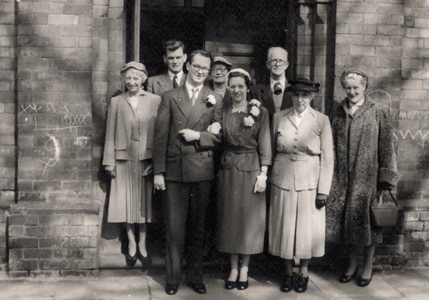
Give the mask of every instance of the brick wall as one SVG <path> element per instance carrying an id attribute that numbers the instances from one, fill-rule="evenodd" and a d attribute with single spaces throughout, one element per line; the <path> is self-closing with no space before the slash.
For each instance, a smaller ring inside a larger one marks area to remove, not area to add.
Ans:
<path id="1" fill-rule="evenodd" d="M 8 243 L 9 249 L 9 277 L 43 276 L 76 275 L 86 275 L 96 273 L 98 268 L 97 249 L 99 232 L 98 205 L 92 204 L 60 204 L 31 202 L 29 203 L 13 205 L 10 211 L 8 229 L 9 239 Z"/>
<path id="2" fill-rule="evenodd" d="M 380 0 L 364 1 L 337 1 L 336 33 L 335 101 L 343 100 L 344 94 L 338 79 L 344 69 L 358 69 L 364 71 L 370 77 L 369 97 L 390 106 L 394 123 L 394 133 L 397 144 L 398 170 L 402 176 L 397 189 L 397 195 L 403 210 L 397 226 L 386 231 L 383 245 L 377 248 L 376 262 L 386 268 L 402 265 L 429 265 L 428 252 L 428 237 L 429 227 L 427 222 L 429 174 L 426 170 L 428 166 L 426 140 L 429 136 L 428 115 L 429 66 L 427 62 L 429 55 L 428 47 L 429 29 L 429 9 L 427 1 L 413 0 L 404 0 L 384 1 Z"/>

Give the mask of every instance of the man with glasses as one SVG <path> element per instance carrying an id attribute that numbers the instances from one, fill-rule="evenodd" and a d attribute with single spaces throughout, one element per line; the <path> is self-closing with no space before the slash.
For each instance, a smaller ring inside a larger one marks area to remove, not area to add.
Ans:
<path id="1" fill-rule="evenodd" d="M 166 73 L 148 78 L 147 91 L 160 96 L 165 92 L 177 87 L 183 85 L 186 80 L 186 75 L 183 71 L 183 66 L 188 56 L 184 53 L 185 49 L 184 45 L 181 41 L 175 40 L 170 40 L 164 43 L 164 57 L 163 55 L 164 63 L 167 65 L 168 69 L 167 73 Z"/>
<path id="2" fill-rule="evenodd" d="M 288 60 L 288 53 L 283 47 L 272 47 L 268 49 L 266 65 L 270 72 L 270 82 L 267 84 L 260 84 L 255 86 L 252 90 L 254 97 L 261 101 L 268 110 L 271 119 L 276 111 L 279 111 L 293 106 L 291 94 L 287 90 L 289 86 L 285 73 L 289 65 Z"/>
<path id="3" fill-rule="evenodd" d="M 221 122 L 222 110 L 222 98 L 208 87 L 203 84 L 209 73 L 212 62 L 212 57 L 210 53 L 202 50 L 196 50 L 189 56 L 189 60 L 186 64 L 188 75 L 184 85 L 163 94 L 156 121 L 153 151 L 154 187 L 158 190 L 166 190 L 163 198 L 164 216 L 166 231 L 166 281 L 165 292 L 170 295 L 174 295 L 177 291 L 181 277 L 181 261 L 184 248 L 186 231 L 187 251 L 187 284 L 196 292 L 200 294 L 206 293 L 206 288 L 203 282 L 203 256 L 204 232 L 206 213 L 209 201 L 209 196 L 214 176 L 213 150 L 221 143 L 220 135 L 208 132 L 208 126 L 215 122 Z"/>

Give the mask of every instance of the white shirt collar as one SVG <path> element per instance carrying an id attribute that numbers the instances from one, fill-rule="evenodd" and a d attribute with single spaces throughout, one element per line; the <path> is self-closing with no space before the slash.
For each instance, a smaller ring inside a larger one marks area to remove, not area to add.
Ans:
<path id="1" fill-rule="evenodd" d="M 270 77 L 270 82 L 271 90 L 273 91 L 274 86 L 276 82 L 280 82 L 280 83 L 282 87 L 283 92 L 286 86 L 286 78 L 284 74 L 283 74 L 282 78 L 278 79 L 280 80 L 275 80 Z"/>
<path id="2" fill-rule="evenodd" d="M 182 72 L 184 71 L 181 71 L 178 73 L 177 74 L 173 73 L 170 71 L 168 71 L 168 74 L 171 80 L 173 80 L 174 76 L 176 75 L 177 77 L 177 81 L 180 86 L 180 84 L 181 80 L 184 73 Z"/>
<path id="3" fill-rule="evenodd" d="M 196 97 L 198 97 L 199 93 L 200 93 L 203 86 L 203 84 L 200 85 L 195 87 L 188 83 L 188 81 L 186 81 L 185 84 L 186 89 L 187 89 L 190 100 L 192 97 L 192 89 L 196 88 L 199 90 L 196 93 Z"/>

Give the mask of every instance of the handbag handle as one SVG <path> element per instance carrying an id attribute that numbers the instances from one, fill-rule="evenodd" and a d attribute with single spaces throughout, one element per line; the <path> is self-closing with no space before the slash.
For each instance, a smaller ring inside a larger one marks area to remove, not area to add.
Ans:
<path id="1" fill-rule="evenodd" d="M 391 190 L 383 190 L 379 189 L 378 191 L 377 189 L 377 197 L 373 198 L 374 199 L 370 202 L 373 202 L 374 200 L 375 199 L 382 194 L 383 191 L 388 191 L 392 199 L 396 206 L 397 207 L 398 207 L 398 203 L 397 203 L 396 199 L 392 193 Z"/>

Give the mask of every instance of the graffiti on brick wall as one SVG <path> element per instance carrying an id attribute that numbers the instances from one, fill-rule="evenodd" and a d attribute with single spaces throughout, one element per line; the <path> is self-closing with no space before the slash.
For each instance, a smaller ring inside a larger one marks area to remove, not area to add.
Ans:
<path id="1" fill-rule="evenodd" d="M 68 108 L 65 105 L 63 109 L 65 111 L 64 116 L 64 120 L 66 125 L 71 126 L 77 126 L 84 125 L 86 124 L 86 120 L 90 115 L 89 113 L 83 114 L 78 114 L 69 112 Z"/>
<path id="2" fill-rule="evenodd" d="M 42 175 L 44 175 L 48 167 L 53 167 L 60 161 L 61 147 L 60 141 L 54 136 L 50 134 L 47 134 L 48 138 L 46 142 L 44 144 L 44 148 L 45 150 L 53 155 L 54 156 L 46 160 L 43 160 L 39 159 L 44 165 L 44 169 Z"/>
<path id="3" fill-rule="evenodd" d="M 21 111 L 18 116 L 19 117 L 23 114 L 28 114 L 37 113 L 44 107 L 38 104 L 32 103 L 28 103 L 30 104 L 25 104 L 21 105 Z"/>
<path id="4" fill-rule="evenodd" d="M 79 136 L 80 137 L 75 137 L 73 144 L 75 145 L 83 148 L 87 146 L 89 139 L 89 137 Z"/>
<path id="5" fill-rule="evenodd" d="M 392 107 L 392 98 L 390 94 L 387 91 L 379 89 L 375 89 L 377 90 L 373 90 L 367 93 L 367 97 L 377 102 L 387 106 L 391 109 Z"/>
<path id="6" fill-rule="evenodd" d="M 407 140 L 411 141 L 417 145 L 422 147 L 423 149 L 426 145 L 426 138 L 429 137 L 429 130 L 404 130 L 406 131 L 401 130 L 393 131 L 393 135 L 396 140 Z"/>
<path id="7" fill-rule="evenodd" d="M 395 120 L 425 120 L 429 119 L 429 111 L 403 110 L 397 110 L 392 113 L 392 118 Z"/>

